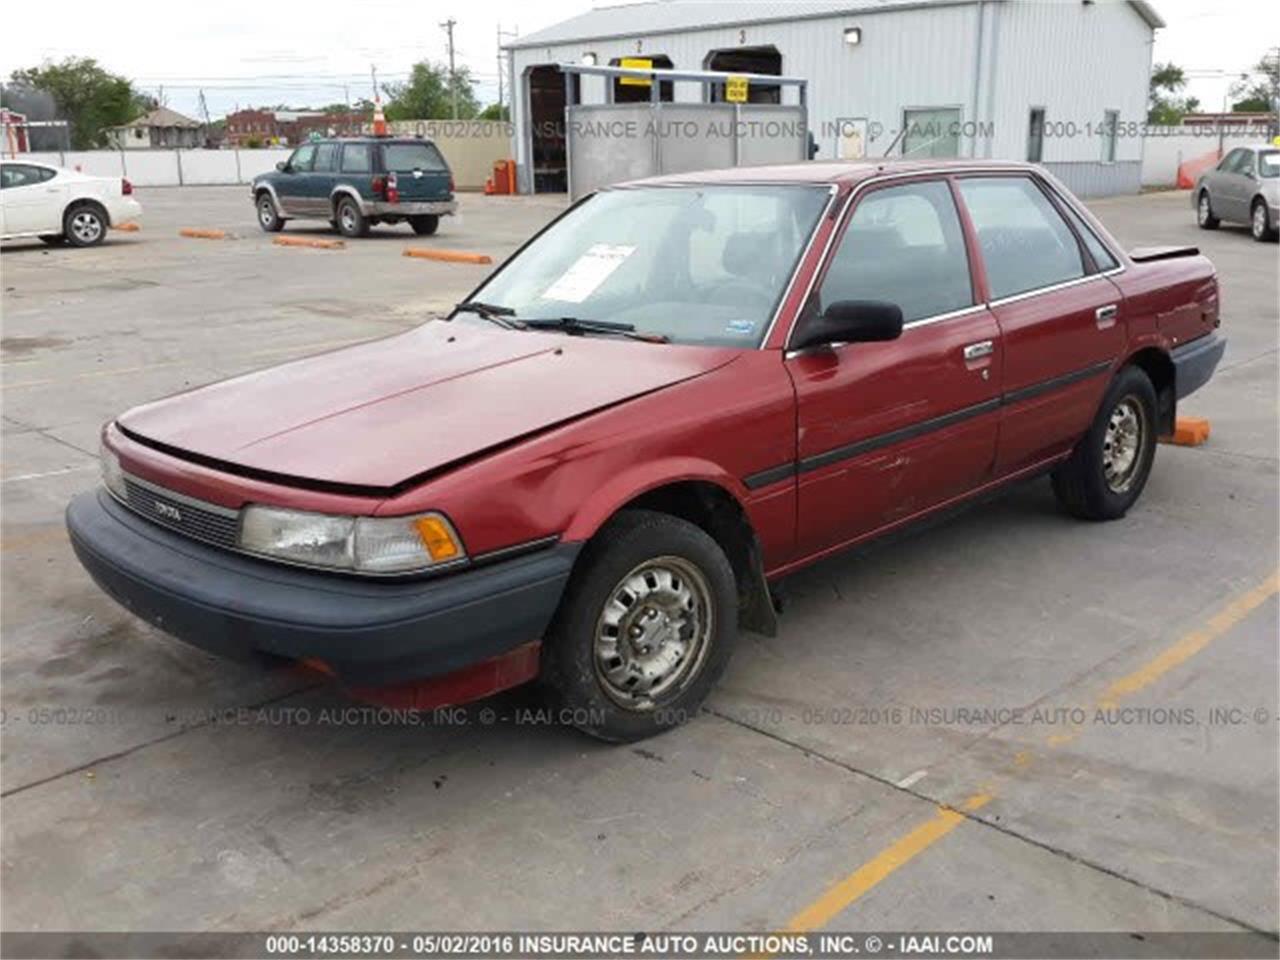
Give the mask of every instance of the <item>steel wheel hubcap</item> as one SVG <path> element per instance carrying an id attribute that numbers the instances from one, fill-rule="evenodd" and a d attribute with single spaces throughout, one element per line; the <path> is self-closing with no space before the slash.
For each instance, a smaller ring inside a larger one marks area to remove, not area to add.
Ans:
<path id="1" fill-rule="evenodd" d="M 1199 214 L 1202 222 L 1207 222 L 1210 211 L 1209 201 L 1207 195 L 1202 195 L 1199 204 Z"/>
<path id="2" fill-rule="evenodd" d="M 1132 397 L 1125 397 L 1112 411 L 1104 437 L 1102 462 L 1105 481 L 1112 492 L 1122 493 L 1128 490 L 1135 478 L 1144 441 L 1146 426 L 1144 408 Z"/>
<path id="3" fill-rule="evenodd" d="M 714 624 L 710 586 L 698 567 L 679 557 L 663 556 L 643 562 L 623 577 L 612 590 L 597 621 L 593 649 L 597 677 L 606 695 L 624 708 L 641 711 L 652 709 L 657 703 L 684 688 L 698 674 L 704 662 Z"/>
<path id="4" fill-rule="evenodd" d="M 274 211 L 270 201 L 264 199 L 260 206 L 260 219 L 265 225 L 270 225 L 274 217 Z"/>
<path id="5" fill-rule="evenodd" d="M 353 212 L 349 206 L 344 206 L 342 210 L 341 217 L 342 224 L 345 230 L 350 231 L 354 230 L 355 224 L 355 217 Z"/>
<path id="6" fill-rule="evenodd" d="M 100 236 L 102 229 L 101 222 L 97 216 L 86 211 L 81 211 L 74 216 L 72 222 L 72 230 L 78 239 L 88 242 L 95 240 Z"/>

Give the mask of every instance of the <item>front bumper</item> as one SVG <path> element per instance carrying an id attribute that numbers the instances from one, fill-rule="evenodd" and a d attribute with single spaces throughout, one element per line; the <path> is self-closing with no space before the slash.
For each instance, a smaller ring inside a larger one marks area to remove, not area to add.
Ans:
<path id="1" fill-rule="evenodd" d="M 1175 371 L 1176 396 L 1180 400 L 1201 387 L 1209 381 L 1222 357 L 1226 346 L 1226 338 L 1214 332 L 1173 349 L 1172 355 Z"/>
<path id="2" fill-rule="evenodd" d="M 406 201 L 391 203 L 383 201 L 362 201 L 363 213 L 367 216 L 376 216 L 380 217 L 430 215 L 446 216 L 455 214 L 457 209 L 457 201 L 422 201 L 418 202 Z"/>
<path id="3" fill-rule="evenodd" d="M 578 550 L 578 544 L 561 544 L 510 559 L 431 579 L 390 581 L 366 580 L 281 566 L 208 546 L 169 531 L 134 514 L 100 489 L 77 496 L 66 509 L 66 525 L 77 557 L 98 585 L 131 612 L 187 643 L 222 656 L 243 659 L 258 654 L 324 661 L 342 681 L 352 685 L 380 685 L 449 674 L 541 638 L 558 604 Z"/>

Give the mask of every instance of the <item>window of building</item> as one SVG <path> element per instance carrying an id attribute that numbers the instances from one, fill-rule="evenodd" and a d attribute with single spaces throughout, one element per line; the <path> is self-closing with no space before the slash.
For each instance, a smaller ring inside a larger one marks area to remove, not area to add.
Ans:
<path id="1" fill-rule="evenodd" d="M 1102 161 L 1110 163 L 1115 162 L 1117 153 L 1117 130 L 1119 122 L 1119 112 L 1115 110 L 1106 110 L 1104 114 L 1104 119 L 1102 131 Z"/>
<path id="2" fill-rule="evenodd" d="M 1030 111 L 1027 147 L 1027 161 L 1035 163 L 1042 163 L 1045 114 L 1045 109 L 1040 107 L 1033 107 Z"/>
<path id="3" fill-rule="evenodd" d="M 1084 276 L 1085 268 L 1079 245 L 1070 229 L 1042 191 L 1027 177 L 980 177 L 959 179 L 960 191 L 973 223 L 984 259 L 991 299 L 997 299 L 1037 289 Z"/>
<path id="4" fill-rule="evenodd" d="M 839 300 L 878 300 L 896 303 L 902 310 L 905 323 L 972 306 L 974 300 L 964 237 L 950 189 L 940 180 L 879 189 L 860 200 L 819 291 L 821 310 Z"/>
<path id="5" fill-rule="evenodd" d="M 913 158 L 954 157 L 959 156 L 959 140 L 961 113 L 959 107 L 912 109 L 904 111 L 904 132 L 902 138 L 902 156 Z"/>
<path id="6" fill-rule="evenodd" d="M 651 83 L 623 82 L 629 78 L 615 77 L 612 83 L 612 103 L 647 102 L 651 100 Z M 653 69 L 673 69 L 673 63 L 668 56 L 660 54 L 642 54 L 630 59 L 646 59 L 651 61 Z M 659 81 L 659 100 L 670 103 L 673 99 L 673 83 L 669 81 Z M 622 66 L 622 58 L 615 58 L 610 61 L 611 66 Z M 631 78 L 638 81 L 643 78 Z"/>
<path id="7" fill-rule="evenodd" d="M 367 144 L 350 143 L 343 145 L 341 167 L 343 172 L 356 173 L 370 173 L 372 168 L 371 157 L 371 146 Z"/>

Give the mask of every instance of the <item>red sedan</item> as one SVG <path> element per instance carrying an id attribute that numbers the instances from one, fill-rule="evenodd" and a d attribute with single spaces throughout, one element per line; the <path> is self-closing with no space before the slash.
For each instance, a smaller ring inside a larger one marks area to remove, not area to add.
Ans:
<path id="1" fill-rule="evenodd" d="M 539 677 L 574 724 L 607 740 L 633 740 L 675 725 L 694 711 L 725 668 L 739 629 L 775 630 L 771 583 L 816 560 L 1018 480 L 1047 473 L 1065 510 L 1089 521 L 1121 518 L 1144 489 L 1160 435 L 1172 431 L 1177 401 L 1207 382 L 1224 350 L 1214 267 L 1190 247 L 1124 251 L 1060 184 L 1030 165 L 935 161 L 890 164 L 809 164 L 663 177 L 604 190 L 571 207 L 500 267 L 449 317 L 398 336 L 248 374 L 130 410 L 103 429 L 103 488 L 72 501 L 66 519 L 77 556 L 99 584 L 128 608 L 184 641 L 221 654 L 295 659 L 414 707 L 456 703 Z"/>

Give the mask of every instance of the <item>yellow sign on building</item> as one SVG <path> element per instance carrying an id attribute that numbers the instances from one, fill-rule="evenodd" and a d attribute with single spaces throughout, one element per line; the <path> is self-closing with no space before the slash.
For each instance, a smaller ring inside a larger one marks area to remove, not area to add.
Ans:
<path id="1" fill-rule="evenodd" d="M 649 58 L 622 58 L 619 65 L 624 68 L 653 69 L 653 60 Z M 624 75 L 620 79 L 621 84 L 627 86 L 633 86 L 650 87 L 652 80 L 648 77 L 628 76 Z"/>
<path id="2" fill-rule="evenodd" d="M 737 103 L 744 103 L 748 101 L 748 94 L 749 84 L 747 78 L 743 76 L 731 76 L 726 80 L 725 91 L 725 97 L 728 102 Z"/>

